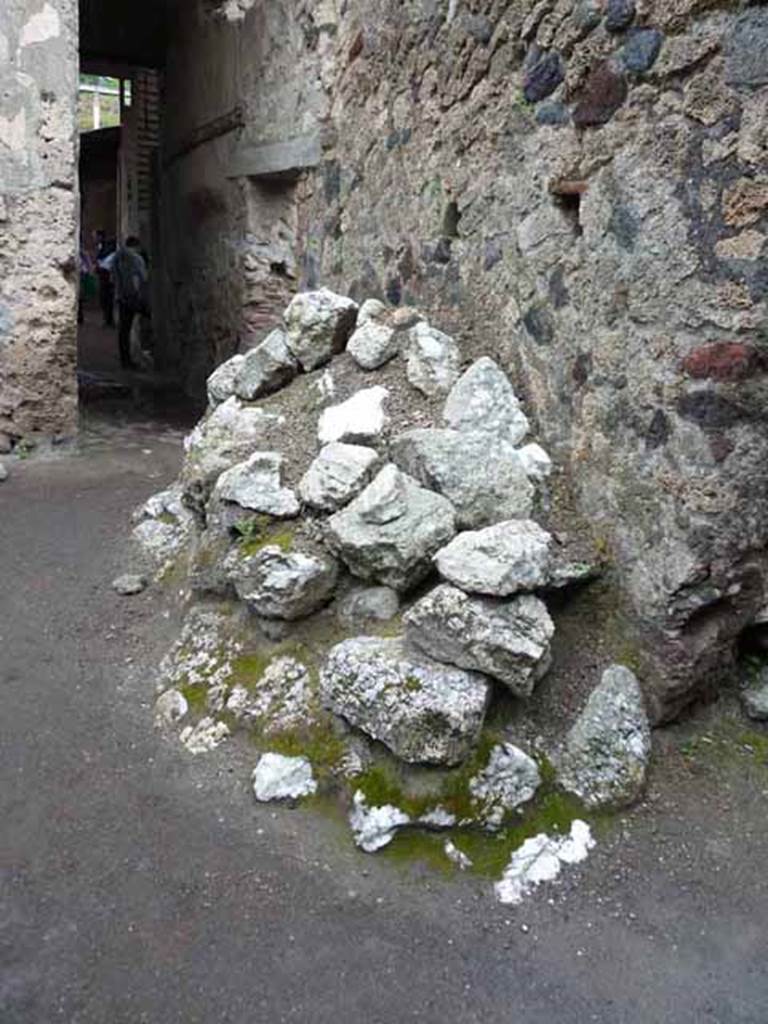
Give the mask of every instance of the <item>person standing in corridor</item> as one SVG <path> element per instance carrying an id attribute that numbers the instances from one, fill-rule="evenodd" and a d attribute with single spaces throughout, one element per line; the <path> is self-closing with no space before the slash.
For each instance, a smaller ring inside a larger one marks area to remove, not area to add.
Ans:
<path id="1" fill-rule="evenodd" d="M 100 229 L 96 233 L 96 260 L 99 290 L 99 301 L 103 316 L 104 327 L 114 327 L 114 286 L 111 272 L 103 267 L 104 261 L 116 250 L 116 243 L 114 239 L 108 239 L 105 231 Z"/>
<path id="2" fill-rule="evenodd" d="M 136 236 L 131 237 L 100 265 L 112 272 L 119 314 L 118 331 L 119 354 L 121 366 L 126 369 L 136 369 L 137 365 L 131 360 L 130 347 L 131 331 L 136 315 L 147 312 L 147 294 L 148 276 L 147 265 L 141 253 L 141 242 Z"/>

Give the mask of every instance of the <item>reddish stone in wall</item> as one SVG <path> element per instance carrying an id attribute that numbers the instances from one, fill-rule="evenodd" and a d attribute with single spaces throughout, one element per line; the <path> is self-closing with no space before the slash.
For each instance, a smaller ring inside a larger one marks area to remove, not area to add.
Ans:
<path id="1" fill-rule="evenodd" d="M 573 123 L 579 128 L 602 125 L 608 122 L 625 101 L 628 91 L 626 79 L 620 71 L 606 61 L 594 68 L 589 75 L 573 112 Z"/>
<path id="2" fill-rule="evenodd" d="M 735 342 L 715 342 L 697 348 L 687 355 L 683 361 L 683 370 L 693 379 L 711 379 L 721 381 L 730 381 L 743 380 L 766 366 L 764 358 L 756 348 L 748 344 Z"/>

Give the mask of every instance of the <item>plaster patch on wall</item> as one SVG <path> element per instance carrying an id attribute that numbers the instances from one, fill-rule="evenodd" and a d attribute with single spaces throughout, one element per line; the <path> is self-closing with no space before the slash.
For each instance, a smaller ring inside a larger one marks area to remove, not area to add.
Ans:
<path id="1" fill-rule="evenodd" d="M 0 117 L 0 143 L 12 151 L 17 152 L 23 151 L 26 146 L 27 137 L 26 112 L 22 108 L 16 115 L 10 118 Z"/>
<path id="2" fill-rule="evenodd" d="M 0 31 L 0 64 L 4 64 L 8 62 L 10 58 L 10 49 L 7 37 Z"/>
<path id="3" fill-rule="evenodd" d="M 23 48 L 30 45 L 46 42 L 51 39 L 58 38 L 61 34 L 61 24 L 58 11 L 46 2 L 41 11 L 31 17 L 21 30 L 19 38 L 19 47 Z"/>

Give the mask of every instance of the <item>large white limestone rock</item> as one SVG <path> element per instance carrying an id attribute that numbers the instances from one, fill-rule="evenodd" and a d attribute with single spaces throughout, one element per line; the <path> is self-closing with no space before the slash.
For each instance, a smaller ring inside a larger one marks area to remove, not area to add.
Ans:
<path id="1" fill-rule="evenodd" d="M 447 497 L 455 507 L 459 527 L 471 529 L 510 519 L 529 517 L 533 508 L 534 490 L 522 459 L 511 447 L 490 442 L 487 435 L 477 432 L 461 432 L 450 429 L 422 429 L 408 431 L 395 437 L 391 450 L 392 460 L 403 470 L 425 486 Z"/>
<path id="2" fill-rule="evenodd" d="M 378 385 L 357 392 L 344 402 L 327 408 L 321 415 L 318 427 L 318 438 L 321 443 L 339 442 L 364 444 L 375 443 L 381 436 L 388 421 L 383 404 L 389 393 L 385 387 Z"/>
<path id="3" fill-rule="evenodd" d="M 356 328 L 349 341 L 347 351 L 361 368 L 367 370 L 374 370 L 382 366 L 398 354 L 400 347 L 400 336 L 388 324 L 369 319 Z"/>
<path id="4" fill-rule="evenodd" d="M 493 360 L 487 357 L 482 357 L 470 366 L 451 390 L 444 407 L 443 418 L 446 425 L 461 431 L 479 431 L 495 441 L 515 446 L 525 437 L 529 430 L 529 424 L 507 376 Z"/>
<path id="5" fill-rule="evenodd" d="M 234 389 L 237 396 L 247 401 L 252 401 L 262 396 L 278 390 L 290 382 L 298 373 L 298 365 L 288 346 L 285 332 L 277 327 L 263 341 L 244 356 L 237 373 Z"/>
<path id="6" fill-rule="evenodd" d="M 467 592 L 503 597 L 545 586 L 549 578 L 552 563 L 550 535 L 534 522 L 529 520 L 512 520 L 478 530 L 461 533 L 435 555 L 435 562 L 441 575 L 456 586 Z"/>
<path id="7" fill-rule="evenodd" d="M 301 293 L 295 296 L 285 311 L 286 340 L 289 350 L 305 371 L 310 371 L 329 361 L 335 353 L 342 352 L 355 325 L 358 306 L 353 300 L 323 288 L 316 291 Z"/>
<path id="8" fill-rule="evenodd" d="M 236 549 L 227 558 L 226 571 L 239 597 L 257 614 L 267 618 L 294 620 L 306 617 L 316 611 L 331 599 L 337 578 L 337 564 L 327 556 L 292 550 L 285 551 L 280 545 L 270 544 L 251 554 L 244 554 Z"/>
<path id="9" fill-rule="evenodd" d="M 244 405 L 234 395 L 214 409 L 212 413 L 200 422 L 184 441 L 185 455 L 180 478 L 185 499 L 197 506 L 204 504 L 216 479 L 223 472 L 261 448 L 270 447 L 264 443 L 277 435 L 276 431 L 284 424 L 284 418 L 277 414 L 269 413 L 257 407 Z"/>
<path id="10" fill-rule="evenodd" d="M 324 446 L 300 482 L 299 491 L 302 501 L 311 508 L 327 512 L 335 511 L 345 505 L 355 497 L 369 481 L 379 460 L 378 454 L 374 449 L 363 446 L 333 442 Z"/>
<path id="11" fill-rule="evenodd" d="M 245 357 L 241 354 L 237 354 L 218 366 L 208 378 L 207 383 L 207 392 L 209 403 L 213 408 L 234 395 L 236 379 Z"/>
<path id="12" fill-rule="evenodd" d="M 537 682 L 547 671 L 551 662 L 550 645 L 554 632 L 554 625 L 543 602 L 534 595 L 526 594 L 508 600 L 468 595 L 454 586 L 442 583 L 410 608 L 404 617 L 407 638 L 435 659 L 467 669 L 482 672 L 503 682 L 516 695 L 524 698 L 530 696 Z"/>
<path id="13" fill-rule="evenodd" d="M 298 500 L 294 491 L 281 485 L 283 457 L 275 452 L 256 452 L 247 459 L 222 473 L 215 484 L 212 496 L 213 502 L 228 502 L 249 510 L 279 518 L 291 518 L 298 515 L 300 508 Z"/>
<path id="14" fill-rule="evenodd" d="M 331 517 L 327 525 L 327 544 L 342 559 L 354 575 L 390 586 L 397 591 L 405 591 L 419 582 L 430 572 L 432 555 L 456 533 L 454 508 L 447 499 L 421 487 L 391 464 L 383 468 L 372 483 L 346 508 Z"/>
<path id="15" fill-rule="evenodd" d="M 473 749 L 481 730 L 490 695 L 490 684 L 483 676 L 441 664 L 407 647 L 398 638 L 361 637 L 345 641 L 332 648 L 321 674 L 320 691 L 323 704 L 350 723 L 386 745 L 404 761 L 451 765 L 462 761 Z"/>
<path id="16" fill-rule="evenodd" d="M 459 348 L 454 339 L 426 323 L 422 321 L 413 326 L 408 333 L 406 376 L 411 385 L 429 397 L 447 393 L 459 378 L 460 354 Z"/>
<path id="17" fill-rule="evenodd" d="M 617 807 L 629 805 L 639 797 L 644 787 L 651 748 L 651 732 L 640 686 L 634 674 L 624 666 L 613 665 L 604 672 L 600 683 L 592 692 L 583 711 L 567 735 L 564 747 L 555 760 L 559 785 L 578 796 L 589 808 L 608 806 Z"/>

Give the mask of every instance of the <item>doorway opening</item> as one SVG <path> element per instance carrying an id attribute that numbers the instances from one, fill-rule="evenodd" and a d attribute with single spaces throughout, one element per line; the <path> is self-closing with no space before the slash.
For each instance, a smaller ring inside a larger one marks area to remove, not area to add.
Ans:
<path id="1" fill-rule="evenodd" d="M 178 412 L 184 420 L 192 418 L 179 383 L 179 367 L 168 362 L 163 285 L 163 240 L 161 236 L 161 145 L 163 77 L 172 4 L 155 0 L 80 0 L 80 60 L 79 77 L 80 293 L 77 362 L 81 419 L 106 414 L 113 419 Z"/>

